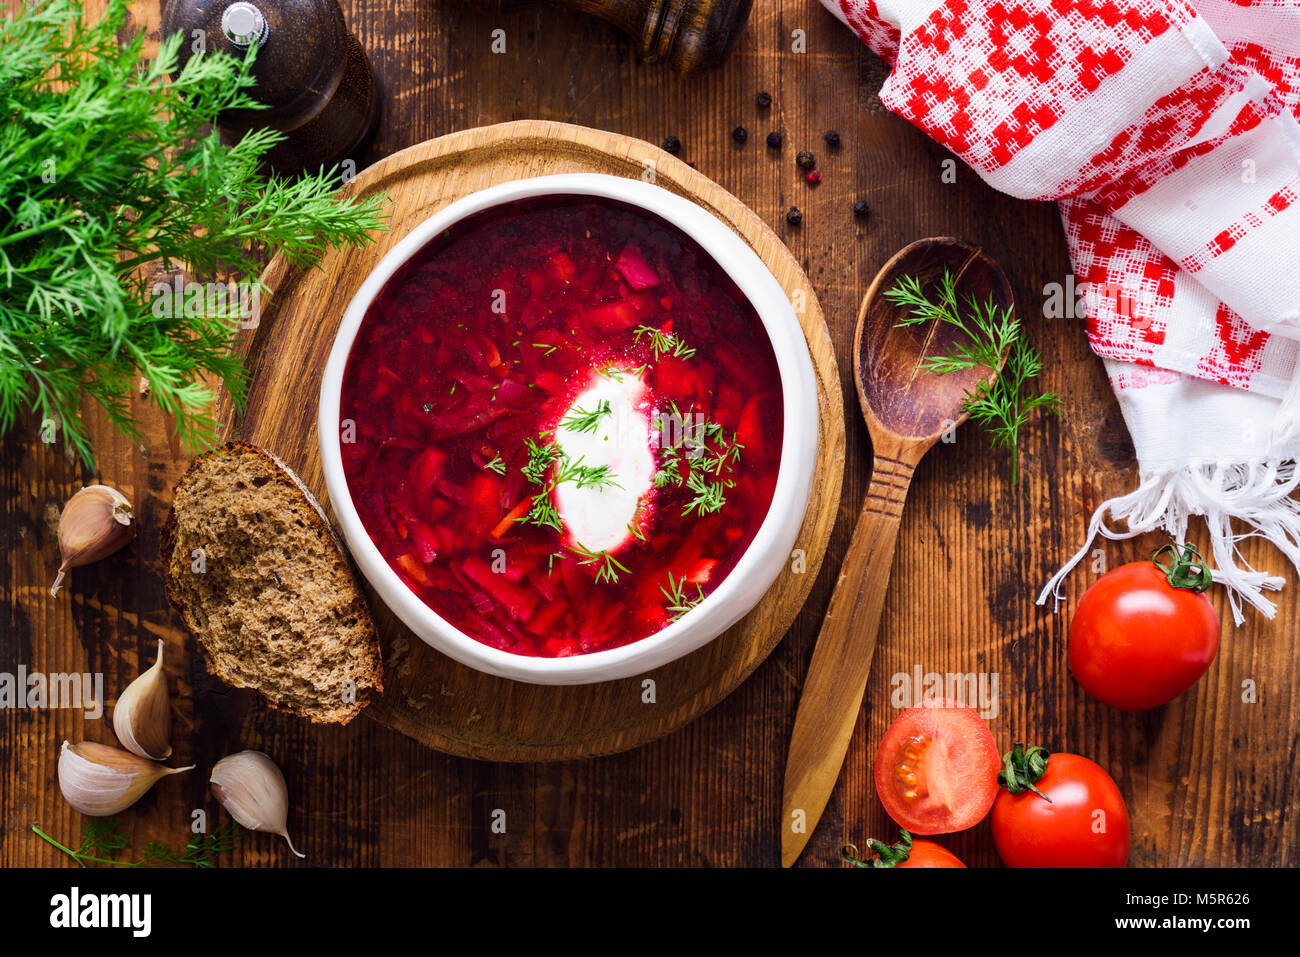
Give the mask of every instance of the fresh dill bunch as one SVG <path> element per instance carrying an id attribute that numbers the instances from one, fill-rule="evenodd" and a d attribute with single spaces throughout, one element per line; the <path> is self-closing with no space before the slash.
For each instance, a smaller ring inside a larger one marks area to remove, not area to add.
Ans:
<path id="1" fill-rule="evenodd" d="M 121 43 L 127 22 L 126 0 L 110 0 L 100 22 L 86 25 L 82 0 L 33 0 L 0 22 L 0 414 L 0 434 L 8 432 L 21 412 L 30 411 L 61 428 L 66 440 L 93 469 L 93 456 L 80 410 L 85 397 L 100 405 L 115 428 L 134 438 L 140 434 L 130 400 L 139 390 L 172 419 L 179 437 L 191 450 L 207 447 L 218 437 L 210 378 L 219 378 L 239 408 L 246 398 L 245 368 L 230 346 L 243 319 L 238 307 L 202 298 L 184 308 L 159 310 L 145 266 L 184 271 L 197 283 L 243 281 L 262 291 L 257 278 L 267 257 L 278 250 L 293 266 L 313 265 L 329 245 L 363 245 L 383 225 L 382 198 L 337 199 L 334 170 L 290 178 L 261 174 L 260 157 L 284 135 L 268 129 L 251 132 L 235 145 L 225 145 L 211 125 L 222 110 L 262 108 L 250 98 L 254 49 L 241 61 L 219 52 L 194 56 L 176 72 L 183 32 L 163 39 L 152 62 L 144 56 L 145 31 Z"/>
<path id="2" fill-rule="evenodd" d="M 1054 393 L 1033 394 L 1028 384 L 1042 372 L 1041 356 L 1024 337 L 1022 327 L 1011 308 L 999 309 L 991 295 L 983 304 L 968 294 L 963 310 L 953 274 L 946 269 L 933 295 L 927 295 L 916 276 L 904 276 L 884 294 L 887 301 L 910 310 L 899 326 L 943 322 L 958 328 L 966 337 L 952 346 L 946 354 L 925 357 L 920 369 L 938 375 L 977 368 L 1000 371 L 994 380 L 967 391 L 961 410 L 987 429 L 994 447 L 1009 450 L 1012 461 L 1012 483 L 1018 480 L 1019 433 L 1036 409 L 1060 416 L 1059 396 Z"/>

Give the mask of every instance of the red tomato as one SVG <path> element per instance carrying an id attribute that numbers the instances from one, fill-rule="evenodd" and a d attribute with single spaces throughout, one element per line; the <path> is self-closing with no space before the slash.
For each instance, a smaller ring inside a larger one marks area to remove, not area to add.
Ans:
<path id="1" fill-rule="evenodd" d="M 888 814 L 902 827 L 917 834 L 949 833 L 972 827 L 986 816 L 997 794 L 998 750 L 988 726 L 975 710 L 948 699 L 931 699 L 902 713 L 888 728 L 876 753 L 874 774 L 877 793 Z"/>
<path id="2" fill-rule="evenodd" d="M 1049 756 L 1046 771 L 1034 785 L 1047 799 L 1029 790 L 1016 794 L 1001 789 L 992 809 L 992 828 L 995 845 L 1002 860 L 1008 867 L 1124 867 L 1130 851 L 1130 823 L 1127 808 L 1115 781 L 1095 762 L 1074 754 L 1060 753 Z"/>
<path id="3" fill-rule="evenodd" d="M 900 841 L 891 847 L 876 841 L 869 841 L 869 846 L 877 853 L 874 857 L 863 859 L 857 858 L 857 848 L 848 846 L 841 855 L 845 862 L 860 868 L 963 868 L 967 867 L 954 854 L 935 842 L 924 840 L 913 840 L 908 832 L 904 830 Z"/>
<path id="4" fill-rule="evenodd" d="M 1192 589 L 1173 587 L 1162 569 L 1150 561 L 1126 564 L 1101 577 L 1083 596 L 1072 620 L 1069 639 L 1069 664 L 1075 678 L 1089 695 L 1117 709 L 1133 711 L 1153 708 L 1169 702 L 1195 684 L 1206 671 L 1217 653 L 1220 636 L 1218 617 L 1206 596 Z"/>
<path id="5" fill-rule="evenodd" d="M 908 859 L 894 866 L 898 868 L 963 868 L 967 867 L 953 853 L 936 843 L 924 840 L 918 840 L 913 842 Z"/>

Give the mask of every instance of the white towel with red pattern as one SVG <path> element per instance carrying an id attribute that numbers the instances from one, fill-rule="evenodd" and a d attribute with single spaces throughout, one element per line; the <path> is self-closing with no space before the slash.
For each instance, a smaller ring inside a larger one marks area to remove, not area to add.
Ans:
<path id="1" fill-rule="evenodd" d="M 1192 515 L 1206 521 L 1217 581 L 1227 586 L 1235 620 L 1241 624 L 1243 600 L 1272 618 L 1274 607 L 1263 591 L 1279 589 L 1285 580 L 1245 564 L 1236 546 L 1244 536 L 1267 537 L 1300 571 L 1300 504 L 1291 496 L 1300 486 L 1300 375 L 1300 0 L 821 0 L 894 68 L 879 94 L 883 103 L 965 160 L 992 187 L 1021 198 L 1059 201 L 1073 265 L 1076 291 L 1092 347 L 1102 357 L 1132 436 L 1140 465 L 1140 487 L 1101 506 L 1091 520 L 1087 544 L 1045 588 L 1038 602 L 1057 594 L 1064 575 L 1085 555 L 1096 535 L 1122 539 L 1162 528 L 1183 542 Z"/>

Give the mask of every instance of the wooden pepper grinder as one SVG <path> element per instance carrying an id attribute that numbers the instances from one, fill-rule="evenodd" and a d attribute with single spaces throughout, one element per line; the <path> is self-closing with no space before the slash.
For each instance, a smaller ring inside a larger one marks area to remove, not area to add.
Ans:
<path id="1" fill-rule="evenodd" d="M 266 153 L 263 159 L 276 171 L 288 174 L 321 167 L 330 168 L 359 152 L 372 137 L 379 119 L 379 97 L 375 79 L 363 49 L 348 28 L 336 0 L 170 0 L 163 14 L 162 35 L 184 31 L 178 70 L 196 50 L 223 51 L 241 60 L 253 42 L 258 44 L 252 71 L 257 83 L 249 94 L 268 109 L 224 111 L 217 119 L 224 140 L 234 142 L 253 129 L 272 127 L 285 133 L 287 138 Z"/>
<path id="2" fill-rule="evenodd" d="M 664 61 L 681 73 L 692 74 L 719 65 L 727 58 L 743 30 L 752 6 L 752 0 L 560 0 L 568 7 L 594 14 L 615 24 L 635 41 L 644 60 L 648 62 Z"/>

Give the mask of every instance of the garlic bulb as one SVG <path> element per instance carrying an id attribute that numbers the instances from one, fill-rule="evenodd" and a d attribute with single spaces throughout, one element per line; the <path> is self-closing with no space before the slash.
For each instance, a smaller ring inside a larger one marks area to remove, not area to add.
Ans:
<path id="1" fill-rule="evenodd" d="M 58 766 L 59 785 L 64 797 L 73 808 L 88 816 L 106 816 L 118 813 L 133 804 L 148 791 L 159 778 L 189 770 L 194 767 L 168 768 L 157 763 L 119 749 L 91 742 L 84 742 L 74 745 L 65 740 L 61 748 Z"/>
<path id="2" fill-rule="evenodd" d="M 287 787 L 282 773 L 272 760 L 262 752 L 247 750 L 222 758 L 213 768 L 210 779 L 212 793 L 239 824 L 248 829 L 273 833 L 284 837 L 291 851 L 301 859 L 306 856 L 295 849 L 287 832 L 288 798 Z"/>
<path id="3" fill-rule="evenodd" d="M 114 708 L 112 717 L 115 734 L 124 748 L 139 756 L 163 761 L 173 752 L 169 742 L 171 723 L 171 709 L 165 674 L 163 670 L 164 642 L 160 639 L 158 643 L 158 655 L 154 665 L 135 679 L 121 694 Z"/>
<path id="4" fill-rule="evenodd" d="M 128 543 L 134 534 L 132 505 L 120 492 L 106 485 L 94 485 L 80 489 L 66 504 L 61 515 L 58 530 L 58 539 L 62 562 L 50 593 L 55 597 L 61 588 L 67 570 L 97 561 L 115 552 Z"/>

